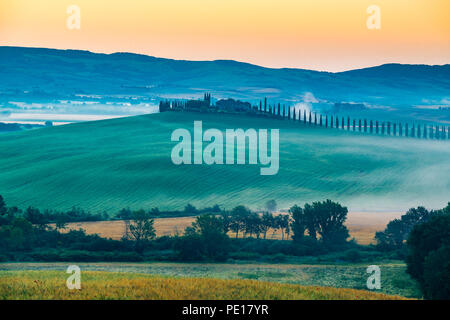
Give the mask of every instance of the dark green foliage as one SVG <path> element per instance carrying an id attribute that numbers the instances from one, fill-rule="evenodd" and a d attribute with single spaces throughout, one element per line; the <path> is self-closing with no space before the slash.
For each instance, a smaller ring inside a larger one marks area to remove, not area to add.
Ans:
<path id="1" fill-rule="evenodd" d="M 185 260 L 203 260 L 224 261 L 228 256 L 230 249 L 230 244 L 229 239 L 225 232 L 224 225 L 222 219 L 213 215 L 203 215 L 198 217 L 191 227 L 186 228 L 184 236 L 179 238 L 174 248 L 179 252 L 180 259 Z"/>
<path id="2" fill-rule="evenodd" d="M 400 219 L 395 219 L 389 222 L 387 226 L 383 232 L 377 232 L 375 236 L 375 240 L 377 241 L 377 246 L 382 250 L 400 250 L 404 249 L 406 241 L 411 231 L 415 225 L 428 221 L 437 212 L 433 211 L 429 211 L 423 207 L 418 207 L 409 209 Z"/>
<path id="3" fill-rule="evenodd" d="M 231 220 L 229 226 L 230 230 L 234 232 L 236 234 L 236 238 L 238 237 L 239 233 L 241 230 L 245 230 L 245 224 L 244 222 L 246 217 L 251 214 L 251 210 L 246 207 L 242 205 L 235 207 L 231 212 Z"/>
<path id="4" fill-rule="evenodd" d="M 305 232 L 307 228 L 306 219 L 302 208 L 296 205 L 292 206 L 289 211 L 292 216 L 291 228 L 293 233 L 293 240 L 296 241 L 302 240 L 305 236 Z"/>
<path id="5" fill-rule="evenodd" d="M 424 262 L 423 285 L 423 291 L 425 298 L 437 300 L 450 300 L 450 245 L 440 247 L 438 250 L 432 252 L 426 257 Z"/>
<path id="6" fill-rule="evenodd" d="M 305 224 L 309 234 L 313 239 L 317 239 L 317 234 L 320 235 L 322 241 L 326 243 L 332 243 L 337 244 L 345 242 L 349 235 L 348 230 L 344 224 L 346 220 L 348 209 L 335 202 L 329 200 L 321 202 L 315 202 L 311 205 L 305 204 L 303 211 Z"/>
<path id="7" fill-rule="evenodd" d="M 449 267 L 450 223 L 450 215 L 446 213 L 446 208 L 439 213 L 433 216 L 426 222 L 421 224 L 417 224 L 410 233 L 407 243 L 409 254 L 407 258 L 407 271 L 412 277 L 418 281 L 425 298 L 431 299 L 447 297 L 445 299 L 450 299 L 450 293 L 448 283 L 444 283 L 446 278 L 448 281 Z M 441 281 L 441 286 L 438 285 Z"/>
<path id="8" fill-rule="evenodd" d="M 155 239 L 156 235 L 154 227 L 154 221 L 151 217 L 149 213 L 142 210 L 134 211 L 131 216 L 131 219 L 126 221 L 126 233 L 124 237 L 135 242 L 135 247 L 138 252 L 142 252 L 149 241 Z"/>

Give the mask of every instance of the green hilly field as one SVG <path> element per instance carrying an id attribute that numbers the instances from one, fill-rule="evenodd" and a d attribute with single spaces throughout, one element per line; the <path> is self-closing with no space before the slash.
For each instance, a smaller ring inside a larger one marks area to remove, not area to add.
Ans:
<path id="1" fill-rule="evenodd" d="M 199 207 L 220 204 L 228 208 L 243 203 L 255 208 L 261 207 L 268 199 L 276 199 L 282 209 L 291 205 L 328 198 L 339 201 L 354 210 L 401 210 L 421 204 L 431 207 L 443 207 L 450 199 L 450 143 L 446 141 L 429 141 L 410 138 L 378 137 L 332 129 L 317 128 L 286 120 L 267 119 L 234 115 L 188 113 L 163 113 L 142 116 L 81 123 L 0 135 L 0 193 L 9 205 L 24 207 L 31 205 L 41 208 L 67 209 L 73 206 L 80 206 L 93 212 L 105 210 L 112 213 L 124 207 L 139 208 L 159 207 L 163 209 L 181 209 L 189 202 Z M 258 165 L 173 165 L 170 156 L 172 147 L 177 144 L 170 139 L 172 131 L 177 128 L 193 129 L 193 120 L 203 120 L 203 128 L 280 128 L 280 166 L 278 175 L 261 177 Z"/>

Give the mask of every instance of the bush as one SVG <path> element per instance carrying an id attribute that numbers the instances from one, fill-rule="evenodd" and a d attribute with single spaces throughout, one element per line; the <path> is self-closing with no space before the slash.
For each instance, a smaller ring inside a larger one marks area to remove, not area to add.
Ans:
<path id="1" fill-rule="evenodd" d="M 448 248 L 450 245 L 450 215 L 442 213 L 432 217 L 429 221 L 414 227 L 409 236 L 407 244 L 410 252 L 407 258 L 407 271 L 419 284 L 424 297 L 428 299 L 433 299 L 447 295 L 449 299 L 448 286 L 444 285 L 446 278 L 448 284 L 449 261 Z"/>
<path id="2" fill-rule="evenodd" d="M 446 300 L 450 299 L 450 246 L 444 246 L 439 249 L 432 252 L 425 258 L 423 280 L 424 297 L 428 299 Z"/>
<path id="3" fill-rule="evenodd" d="M 279 254 L 276 254 L 269 256 L 266 257 L 266 260 L 271 263 L 279 263 L 286 262 L 287 260 L 287 256 L 281 253 L 277 253 Z"/>
<path id="4" fill-rule="evenodd" d="M 261 255 L 257 253 L 251 252 L 235 252 L 230 254 L 230 258 L 236 260 L 259 260 L 261 257 Z"/>
<path id="5" fill-rule="evenodd" d="M 362 256 L 359 250 L 355 249 L 350 249 L 345 252 L 343 256 L 343 260 L 346 261 L 355 263 L 357 262 L 361 262 L 363 257 Z"/>

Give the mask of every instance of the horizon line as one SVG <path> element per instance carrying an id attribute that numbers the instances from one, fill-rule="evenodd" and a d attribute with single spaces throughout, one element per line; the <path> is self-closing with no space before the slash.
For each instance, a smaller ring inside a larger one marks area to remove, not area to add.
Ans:
<path id="1" fill-rule="evenodd" d="M 127 54 L 141 56 L 158 59 L 177 61 L 194 62 L 213 62 L 226 61 L 250 65 L 263 68 L 277 70 L 285 70 L 285 69 L 310 71 L 336 74 L 345 72 L 361 70 L 379 67 L 387 65 L 419 66 L 430 66 L 428 67 L 445 66 L 450 65 L 450 63 L 440 64 L 426 64 L 422 63 L 414 64 L 409 63 L 393 62 L 385 63 L 377 65 L 371 65 L 364 67 L 343 70 L 341 71 L 335 71 L 321 70 L 297 67 L 275 67 L 265 66 L 246 61 L 242 61 L 231 59 L 221 59 L 199 60 L 176 59 L 172 58 L 160 57 L 142 53 L 126 51 L 102 52 L 93 51 L 86 49 L 53 48 L 45 47 L 24 46 L 4 45 L 0 45 L 0 48 L 11 48 L 34 49 L 50 50 L 61 51 L 74 51 L 85 52 L 93 54 L 111 55 L 118 54 Z"/>

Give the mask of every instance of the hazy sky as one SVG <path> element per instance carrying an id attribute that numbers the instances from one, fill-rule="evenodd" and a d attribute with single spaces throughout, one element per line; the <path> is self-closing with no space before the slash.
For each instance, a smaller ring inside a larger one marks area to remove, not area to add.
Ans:
<path id="1" fill-rule="evenodd" d="M 294 67 L 321 70 L 337 71 L 370 66 L 391 62 L 437 64 L 450 63 L 450 0 L 322 0 L 305 1 L 299 0 L 92 0 L 0 0 L 0 45 L 81 49 L 107 53 L 119 51 L 133 52 L 168 58 L 195 60 L 231 59 L 272 67 Z M 381 11 L 381 29 L 369 30 L 366 24 L 369 15 L 366 11 L 370 5 L 378 5 Z M 81 11 L 81 29 L 69 30 L 66 25 L 69 15 L 66 8 L 70 5 L 77 5 Z"/>

